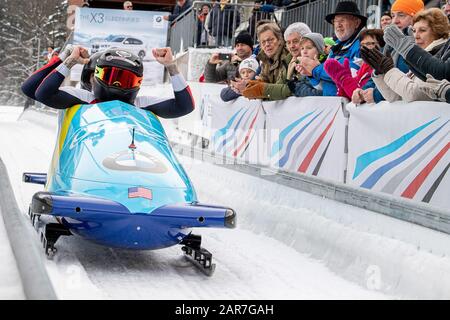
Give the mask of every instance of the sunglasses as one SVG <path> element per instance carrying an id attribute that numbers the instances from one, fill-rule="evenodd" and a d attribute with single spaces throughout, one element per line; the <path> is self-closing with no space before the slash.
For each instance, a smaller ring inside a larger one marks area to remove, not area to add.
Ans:
<path id="1" fill-rule="evenodd" d="M 101 67 L 97 66 L 95 69 L 95 77 L 97 78 L 109 86 L 117 87 L 123 89 L 130 89 L 140 87 L 143 77 L 136 76 L 133 72 L 115 67 Z"/>
<path id="2" fill-rule="evenodd" d="M 133 6 L 126 6 L 126 8 L 133 8 Z"/>

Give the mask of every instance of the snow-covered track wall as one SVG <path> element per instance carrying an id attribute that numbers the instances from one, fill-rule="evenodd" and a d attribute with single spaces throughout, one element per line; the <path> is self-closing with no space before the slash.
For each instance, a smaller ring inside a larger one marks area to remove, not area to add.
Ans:
<path id="1" fill-rule="evenodd" d="M 55 300 L 57 298 L 43 262 L 44 257 L 39 248 L 39 243 L 34 236 L 35 233 L 31 225 L 20 211 L 17 205 L 15 197 L 8 176 L 8 172 L 3 162 L 0 157 L 0 207 L 6 229 L 21 278 L 24 294 L 27 299 L 36 300 Z"/>
<path id="2" fill-rule="evenodd" d="M 409 222 L 438 231 L 445 233 L 450 235 L 450 211 L 440 208 L 383 193 L 363 189 L 328 179 L 273 169 L 269 167 L 262 167 L 258 165 L 247 164 L 240 162 L 235 158 L 225 156 L 212 153 L 210 151 L 189 146 L 177 143 L 171 143 L 174 150 L 179 154 L 191 157 L 194 159 L 218 165 L 263 179 L 281 185 L 356 207 L 379 213 L 401 220 Z"/>

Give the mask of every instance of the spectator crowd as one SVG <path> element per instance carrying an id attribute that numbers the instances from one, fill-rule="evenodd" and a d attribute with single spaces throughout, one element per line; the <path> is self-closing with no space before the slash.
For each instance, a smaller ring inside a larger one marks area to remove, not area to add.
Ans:
<path id="1" fill-rule="evenodd" d="M 446 0 L 442 8 L 432 8 L 426 9 L 422 0 L 397 0 L 393 2 L 390 11 L 381 14 L 380 29 L 367 29 L 367 19 L 354 1 L 340 1 L 334 11 L 326 15 L 324 23 L 333 25 L 333 34 L 325 35 L 313 32 L 308 25 L 299 21 L 290 25 L 284 30 L 268 15 L 275 6 L 274 1 L 257 1 L 247 28 L 234 37 L 232 33 L 239 24 L 239 16 L 232 16 L 235 11 L 226 0 L 221 0 L 210 6 L 206 4 L 199 9 L 197 45 L 210 45 L 212 36 L 215 40 L 215 46 L 234 46 L 234 52 L 230 55 L 213 54 L 205 66 L 204 77 L 206 82 L 227 83 L 228 87 L 223 90 L 221 96 L 224 101 L 229 101 L 241 96 L 251 99 L 280 100 L 292 96 L 340 96 L 348 98 L 355 104 L 372 103 L 383 101 L 445 101 L 450 103 L 450 23 L 450 0 Z"/>

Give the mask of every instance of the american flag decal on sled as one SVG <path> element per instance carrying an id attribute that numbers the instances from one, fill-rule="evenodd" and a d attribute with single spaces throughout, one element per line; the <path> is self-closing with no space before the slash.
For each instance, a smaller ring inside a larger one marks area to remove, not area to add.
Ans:
<path id="1" fill-rule="evenodd" d="M 152 190 L 141 187 L 130 187 L 132 188 L 128 188 L 128 198 L 143 198 L 147 199 L 152 200 Z"/>

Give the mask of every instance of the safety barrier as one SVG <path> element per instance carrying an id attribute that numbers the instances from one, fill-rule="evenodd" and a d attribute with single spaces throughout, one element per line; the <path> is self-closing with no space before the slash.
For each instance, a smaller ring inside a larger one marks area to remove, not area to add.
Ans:
<path id="1" fill-rule="evenodd" d="M 33 237 L 26 236 L 34 233 L 31 223 L 27 222 L 25 217 L 20 211 L 17 205 L 13 191 L 8 177 L 8 173 L 6 167 L 0 158 L 0 210 L 3 215 L 5 225 L 20 275 L 24 292 L 27 299 L 36 300 L 56 300 L 57 297 L 44 265 L 43 258 L 40 253 L 38 244 Z"/>
<path id="2" fill-rule="evenodd" d="M 450 111 L 448 104 L 435 102 L 391 103 L 384 102 L 377 105 L 366 105 L 356 107 L 340 97 L 321 97 L 291 98 L 276 102 L 264 102 L 241 97 L 232 102 L 224 103 L 217 94 L 217 85 L 200 90 L 202 98 L 196 114 L 197 122 L 191 118 L 190 124 L 201 122 L 203 129 L 186 126 L 187 122 L 179 123 L 180 129 L 196 134 L 206 132 L 210 140 L 209 147 L 212 153 L 234 158 L 242 163 L 255 164 L 289 172 L 302 173 L 343 183 L 431 204 L 449 210 L 450 200 L 448 193 L 450 186 L 450 177 L 447 173 L 450 166 Z"/>

